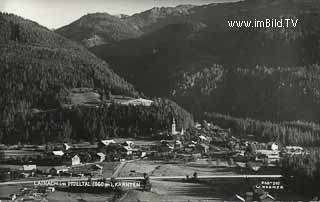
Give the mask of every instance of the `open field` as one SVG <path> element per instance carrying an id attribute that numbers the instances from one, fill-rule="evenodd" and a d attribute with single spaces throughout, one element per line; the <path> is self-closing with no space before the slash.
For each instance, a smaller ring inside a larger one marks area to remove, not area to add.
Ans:
<path id="1" fill-rule="evenodd" d="M 103 162 L 98 164 L 103 166 L 102 175 L 105 178 L 110 178 L 120 164 L 120 162 Z"/>
<path id="2" fill-rule="evenodd" d="M 123 167 L 119 173 L 119 177 L 139 176 L 143 176 L 144 171 L 151 176 L 172 176 L 191 175 L 195 172 L 197 172 L 199 176 L 202 175 L 222 175 L 237 174 L 237 168 L 233 167 L 228 167 L 223 163 L 219 163 L 219 167 L 215 162 L 208 163 L 204 160 L 199 160 L 201 161 L 187 163 L 185 164 L 181 162 L 169 163 L 162 161 L 141 161 L 129 162 Z"/>

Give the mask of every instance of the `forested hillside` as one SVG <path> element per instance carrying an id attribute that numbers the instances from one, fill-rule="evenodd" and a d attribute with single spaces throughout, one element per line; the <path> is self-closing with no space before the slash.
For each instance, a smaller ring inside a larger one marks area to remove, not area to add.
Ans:
<path id="1" fill-rule="evenodd" d="M 132 135 L 134 130 L 136 135 L 150 135 L 150 133 L 167 126 L 173 117 L 177 117 L 181 124 L 186 127 L 192 125 L 193 119 L 189 113 L 173 102 L 168 100 L 158 100 L 154 106 L 149 108 L 139 107 L 123 107 L 115 105 L 109 108 L 103 105 L 99 108 L 82 108 L 64 109 L 61 105 L 65 100 L 69 90 L 75 88 L 94 89 L 105 94 L 110 94 L 134 97 L 140 97 L 140 93 L 135 90 L 133 86 L 109 69 L 109 65 L 95 56 L 84 48 L 36 23 L 11 14 L 0 13 L 0 90 L 1 94 L 0 101 L 0 142 L 9 144 L 24 143 L 45 143 L 49 141 L 60 141 L 89 140 L 111 137 Z"/>
<path id="2" fill-rule="evenodd" d="M 301 120 L 312 121 L 319 120 L 319 70 L 320 28 L 320 2 L 312 0 L 252 0 L 234 3 L 215 4 L 190 8 L 186 17 L 151 32 L 136 39 L 124 40 L 112 45 L 103 45 L 90 49 L 98 56 L 108 61 L 115 66 L 115 71 L 134 84 L 139 89 L 143 90 L 147 95 L 168 96 L 200 117 L 204 111 L 226 113 L 239 117 L 250 117 L 254 119 L 278 121 L 285 120 Z M 285 28 L 228 28 L 228 20 L 256 19 L 261 20 L 266 19 L 283 18 L 298 19 L 297 27 Z"/>
<path id="3" fill-rule="evenodd" d="M 263 121 L 255 120 L 248 118 L 238 118 L 226 115 L 215 113 L 206 113 L 204 118 L 224 128 L 230 128 L 234 135 L 240 138 L 249 139 L 253 138 L 257 141 L 262 142 L 276 142 L 282 146 L 291 145 L 297 145 L 305 147 L 315 147 L 320 145 L 320 125 L 315 123 L 296 121 L 285 121 L 278 123 L 273 122 L 269 121 Z"/>
<path id="4" fill-rule="evenodd" d="M 44 144 L 50 142 L 68 142 L 87 141 L 94 142 L 100 140 L 119 137 L 147 137 L 156 136 L 160 132 L 169 131 L 174 117 L 176 119 L 178 128 L 187 128 L 193 125 L 193 119 L 192 115 L 180 107 L 175 103 L 169 100 L 163 99 L 156 99 L 151 107 L 139 106 L 130 106 L 114 104 L 110 106 L 104 105 L 98 108 L 93 108 L 79 107 L 71 110 L 63 109 L 59 109 L 48 112 L 42 112 L 29 114 L 25 117 L 15 116 L 15 126 L 14 130 L 9 130 L 4 133 L 0 133 L 0 142 L 7 144 L 15 144 L 19 143 L 26 144 Z"/>
<path id="5" fill-rule="evenodd" d="M 32 108 L 47 109 L 59 107 L 60 96 L 66 89 L 77 87 L 88 87 L 102 89 L 118 94 L 125 94 L 137 97 L 138 93 L 131 84 L 128 83 L 109 69 L 109 65 L 105 62 L 99 59 L 85 49 L 39 25 L 35 23 L 17 16 L 10 14 L 1 13 L 0 16 L 0 88 L 1 95 L 0 100 L 0 128 L 1 134 L 5 134 L 9 131 L 14 131 L 18 127 L 14 121 L 18 113 L 23 118 Z"/>

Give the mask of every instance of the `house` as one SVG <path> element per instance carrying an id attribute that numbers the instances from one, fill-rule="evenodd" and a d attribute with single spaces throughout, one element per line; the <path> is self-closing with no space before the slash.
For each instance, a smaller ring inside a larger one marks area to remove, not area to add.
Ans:
<path id="1" fill-rule="evenodd" d="M 52 154 L 55 156 L 60 156 L 60 157 L 64 155 L 64 152 L 62 151 L 52 151 Z"/>
<path id="2" fill-rule="evenodd" d="M 123 145 L 131 147 L 135 144 L 134 143 L 133 141 L 125 141 Z"/>
<path id="3" fill-rule="evenodd" d="M 116 142 L 112 139 L 110 140 L 101 140 L 98 144 L 98 148 L 102 148 L 110 145 L 111 144 L 116 144 Z"/>
<path id="4" fill-rule="evenodd" d="M 69 144 L 65 143 L 63 143 L 63 147 L 65 151 L 69 150 L 71 147 Z"/>
<path id="5" fill-rule="evenodd" d="M 74 155 L 71 159 L 71 165 L 74 166 L 72 165 L 77 165 L 81 164 L 80 159 L 81 158 L 77 155 Z"/>
<path id="6" fill-rule="evenodd" d="M 104 153 L 100 152 L 95 155 L 97 155 L 99 159 L 97 159 L 101 162 L 103 162 L 105 160 L 106 156 Z"/>
<path id="7" fill-rule="evenodd" d="M 246 165 L 247 168 L 252 171 L 256 172 L 260 170 L 262 166 L 262 163 L 256 162 L 248 162 Z"/>
<path id="8" fill-rule="evenodd" d="M 199 136 L 199 141 L 201 142 L 208 141 L 208 138 L 202 135 Z"/>
<path id="9" fill-rule="evenodd" d="M 129 146 L 123 146 L 123 147 L 126 151 L 126 155 L 132 155 L 132 148 Z"/>
<path id="10" fill-rule="evenodd" d="M 271 151 L 276 151 L 280 148 L 279 147 L 276 143 L 273 142 L 268 144 L 268 149 L 273 150 Z"/>
<path id="11" fill-rule="evenodd" d="M 47 171 L 52 175 L 57 175 L 63 173 L 68 172 L 68 168 L 65 166 L 57 166 L 53 167 Z"/>
<path id="12" fill-rule="evenodd" d="M 30 171 L 28 172 L 32 171 L 35 171 L 37 169 L 36 165 L 23 165 L 22 168 L 23 171 Z"/>
<path id="13" fill-rule="evenodd" d="M 181 149 L 183 146 L 181 141 L 180 140 L 176 140 L 174 144 L 175 149 Z"/>

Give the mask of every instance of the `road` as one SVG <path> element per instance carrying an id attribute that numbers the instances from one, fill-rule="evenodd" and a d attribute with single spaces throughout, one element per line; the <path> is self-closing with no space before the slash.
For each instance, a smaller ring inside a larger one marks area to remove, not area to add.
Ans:
<path id="1" fill-rule="evenodd" d="M 241 178 L 245 179 L 252 178 L 282 178 L 282 175 L 206 175 L 202 176 L 198 176 L 198 179 L 225 179 L 236 178 L 241 179 Z M 56 178 L 52 179 L 40 180 L 39 181 L 62 182 L 71 181 L 85 181 L 89 179 L 87 178 L 79 178 L 71 177 L 69 178 Z M 150 176 L 150 180 L 157 180 L 176 179 L 186 179 L 186 176 Z M 1 181 L 0 186 L 10 185 L 25 184 L 33 184 L 39 180 L 34 180 L 32 181 L 18 181 L 2 182 Z M 143 179 L 143 177 L 118 177 L 117 180 L 139 180 Z M 102 179 L 100 178 L 91 178 L 92 181 Z M 105 180 L 110 180 L 110 178 L 105 178 Z"/>

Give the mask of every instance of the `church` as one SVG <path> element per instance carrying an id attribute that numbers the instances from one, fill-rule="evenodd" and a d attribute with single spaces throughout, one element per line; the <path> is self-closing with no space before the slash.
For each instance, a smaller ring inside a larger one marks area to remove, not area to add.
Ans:
<path id="1" fill-rule="evenodd" d="M 184 130 L 182 127 L 180 133 L 178 130 L 177 132 L 176 126 L 176 122 L 174 117 L 173 120 L 171 128 L 171 135 L 184 135 Z"/>

